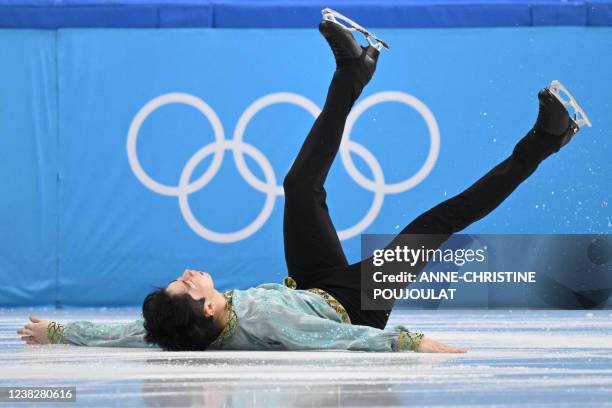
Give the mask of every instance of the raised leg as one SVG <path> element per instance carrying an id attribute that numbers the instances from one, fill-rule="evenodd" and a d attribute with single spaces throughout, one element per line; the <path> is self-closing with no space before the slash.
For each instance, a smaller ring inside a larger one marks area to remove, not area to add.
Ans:
<path id="1" fill-rule="evenodd" d="M 328 210 L 324 185 L 328 173 L 339 148 L 347 117 L 353 105 L 374 72 L 378 51 L 371 47 L 363 49 L 357 44 L 351 34 L 336 24 L 325 21 L 321 23 L 320 29 L 330 45 L 336 58 L 337 67 L 331 82 L 324 107 L 311 129 L 283 183 L 285 194 L 284 223 L 283 230 L 284 234 L 285 256 L 289 275 L 295 279 L 300 289 L 321 278 L 317 273 L 329 268 L 347 266 L 347 261 Z"/>
<path id="2" fill-rule="evenodd" d="M 284 222 L 283 227 L 286 263 L 288 267 L 289 275 L 295 278 L 299 285 L 304 282 L 304 278 L 314 271 L 348 264 L 335 228 L 329 215 L 324 184 L 330 168 L 339 148 L 347 116 L 360 92 L 357 88 L 354 72 L 338 70 L 334 74 L 324 107 L 309 133 L 283 183 L 285 192 Z"/>
<path id="3" fill-rule="evenodd" d="M 502 203 L 514 190 L 536 170 L 540 163 L 570 141 L 579 129 L 563 106 L 546 88 L 539 93 L 540 109 L 535 126 L 518 142 L 510 156 L 496 166 L 465 191 L 439 204 L 418 217 L 401 231 L 401 234 L 450 234 L 458 232 L 485 216 Z"/>
<path id="4" fill-rule="evenodd" d="M 403 229 L 399 234 L 427 234 L 423 243 L 427 248 L 436 248 L 443 244 L 452 234 L 458 232 L 487 215 L 501 204 L 513 191 L 535 171 L 541 162 L 567 144 L 580 128 L 569 116 L 565 108 L 545 89 L 539 93 L 540 111 L 535 126 L 517 144 L 510 155 L 467 189 L 459 194 L 437 205 L 420 215 Z M 389 309 L 384 311 L 366 311 L 362 323 L 380 328 L 384 327 L 393 306 L 392 302 Z M 351 265 L 347 269 L 353 274 L 352 279 L 361 273 L 362 267 L 366 271 L 370 271 L 371 257 Z M 427 263 L 417 263 L 409 272 L 417 276 Z M 398 237 L 385 247 L 394 248 L 402 238 Z"/>

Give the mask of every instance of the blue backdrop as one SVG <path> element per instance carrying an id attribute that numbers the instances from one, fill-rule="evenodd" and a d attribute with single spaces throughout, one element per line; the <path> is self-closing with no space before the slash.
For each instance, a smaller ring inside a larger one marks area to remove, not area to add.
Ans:
<path id="1" fill-rule="evenodd" d="M 67 305 L 137 305 L 154 285 L 164 285 L 188 267 L 211 272 L 219 289 L 242 288 L 268 281 L 280 282 L 286 274 L 282 246 L 282 179 L 322 103 L 334 67 L 332 54 L 316 30 L 122 30 L 70 29 L 51 32 L 1 31 L 0 100 L 0 304 L 6 305 L 52 304 Z M 595 126 L 580 132 L 573 142 L 548 161 L 494 213 L 465 231 L 484 233 L 587 233 L 612 231 L 610 208 L 611 156 L 612 31 L 606 28 L 567 28 L 380 30 L 393 47 L 381 56 L 377 74 L 360 99 L 364 103 L 382 99 L 356 118 L 347 146 L 356 168 L 348 170 L 338 156 L 328 180 L 329 207 L 350 261 L 359 258 L 359 233 L 393 233 L 438 202 L 461 191 L 510 153 L 514 144 L 531 127 L 537 114 L 537 91 L 559 78 L 582 103 Z M 438 126 L 440 152 L 430 152 Z M 243 152 L 245 167 L 233 154 Z M 412 187 L 400 183 L 412 178 Z M 241 135 L 244 143 L 231 142 Z"/>

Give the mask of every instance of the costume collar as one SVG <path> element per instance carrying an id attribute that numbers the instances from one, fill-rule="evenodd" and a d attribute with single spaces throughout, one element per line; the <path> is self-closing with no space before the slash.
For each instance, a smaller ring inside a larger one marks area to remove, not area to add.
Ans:
<path id="1" fill-rule="evenodd" d="M 238 319 L 233 307 L 233 290 L 222 293 L 226 301 L 226 310 L 228 311 L 229 317 L 227 323 L 219 335 L 210 345 L 217 347 L 221 346 L 227 343 L 235 333 L 237 329 L 238 323 Z"/>

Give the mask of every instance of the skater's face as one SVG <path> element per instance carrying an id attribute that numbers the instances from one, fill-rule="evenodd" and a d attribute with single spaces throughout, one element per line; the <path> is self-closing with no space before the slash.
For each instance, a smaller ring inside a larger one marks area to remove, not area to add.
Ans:
<path id="1" fill-rule="evenodd" d="M 209 299 L 214 291 L 214 283 L 209 273 L 192 270 L 186 270 L 182 275 L 168 285 L 165 291 L 171 295 L 188 294 L 195 300 L 199 300 L 203 298 Z"/>

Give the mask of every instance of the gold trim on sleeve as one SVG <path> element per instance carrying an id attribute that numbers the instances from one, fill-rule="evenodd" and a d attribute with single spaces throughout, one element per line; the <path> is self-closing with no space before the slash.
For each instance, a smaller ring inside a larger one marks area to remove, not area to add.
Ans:
<path id="1" fill-rule="evenodd" d="M 50 343 L 54 344 L 61 343 L 63 339 L 64 326 L 63 325 L 56 322 L 50 322 L 47 328 L 47 337 L 50 342 Z"/>
<path id="2" fill-rule="evenodd" d="M 401 331 L 399 334 L 396 342 L 395 351 L 417 351 L 418 348 L 424 335 L 424 334 L 414 332 L 406 331 Z"/>

